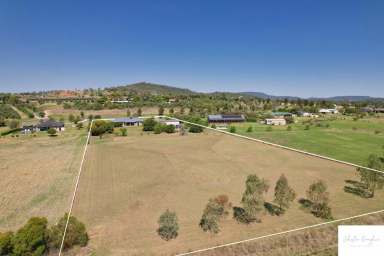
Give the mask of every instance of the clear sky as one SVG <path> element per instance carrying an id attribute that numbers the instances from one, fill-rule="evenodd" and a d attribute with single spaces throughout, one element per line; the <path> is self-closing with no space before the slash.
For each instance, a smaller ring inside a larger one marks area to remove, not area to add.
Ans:
<path id="1" fill-rule="evenodd" d="M 101 87 L 145 81 L 189 88 L 198 91 L 260 91 L 276 95 L 315 96 L 357 95 L 384 96 L 384 1 L 380 0 L 286 0 L 256 1 L 196 0 L 110 1 L 0 0 L 0 91 L 25 91 Z"/>

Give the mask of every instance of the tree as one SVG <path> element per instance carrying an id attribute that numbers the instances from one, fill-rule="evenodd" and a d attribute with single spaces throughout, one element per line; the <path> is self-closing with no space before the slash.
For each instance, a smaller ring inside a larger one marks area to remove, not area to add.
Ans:
<path id="1" fill-rule="evenodd" d="M 259 179 L 257 175 L 248 175 L 246 182 L 246 188 L 243 194 L 241 202 L 243 206 L 244 212 L 246 216 L 247 222 L 260 221 L 260 215 L 264 210 L 264 195 L 268 190 L 269 187 L 267 183 L 264 179 Z"/>
<path id="2" fill-rule="evenodd" d="M 114 127 L 112 122 L 101 120 L 96 120 L 98 121 L 94 121 L 91 130 L 91 135 L 94 136 L 100 136 L 100 139 L 106 133 L 112 133 Z"/>
<path id="3" fill-rule="evenodd" d="M 289 187 L 287 178 L 286 178 L 284 174 L 282 174 L 276 184 L 275 188 L 275 192 L 274 196 L 275 196 L 274 202 L 277 203 L 281 210 L 289 208 L 291 202 L 295 199 L 296 195 L 296 194 L 293 189 Z"/>
<path id="4" fill-rule="evenodd" d="M 229 132 L 231 133 L 235 133 L 236 131 L 236 127 L 234 126 L 230 126 Z"/>
<path id="5" fill-rule="evenodd" d="M 142 110 L 143 109 L 139 108 L 137 110 L 137 116 L 141 116 L 142 114 Z"/>
<path id="6" fill-rule="evenodd" d="M 83 128 L 83 123 L 82 122 L 78 122 L 76 126 L 79 130 Z"/>
<path id="7" fill-rule="evenodd" d="M 160 106 L 158 110 L 158 114 L 161 115 L 165 114 L 164 113 L 164 107 L 162 106 Z"/>
<path id="8" fill-rule="evenodd" d="M 170 115 L 174 114 L 174 108 L 173 107 L 169 109 L 169 114 L 172 114 Z"/>
<path id="9" fill-rule="evenodd" d="M 162 124 L 158 123 L 156 123 L 153 130 L 155 134 L 159 134 L 163 132 L 163 128 L 164 129 Z"/>
<path id="10" fill-rule="evenodd" d="M 161 238 L 167 241 L 174 239 L 178 236 L 178 232 L 179 228 L 177 221 L 177 217 L 175 212 L 172 212 L 167 209 L 164 213 L 160 216 L 158 221 L 159 227 L 157 230 L 158 233 Z"/>
<path id="11" fill-rule="evenodd" d="M 3 256 L 7 255 L 11 255 L 12 250 L 13 248 L 12 243 L 13 233 L 11 232 L 6 232 L 4 233 L 0 233 L 0 255 Z"/>
<path id="12" fill-rule="evenodd" d="M 148 118 L 144 120 L 143 123 L 143 131 L 153 131 L 157 122 L 152 118 Z"/>
<path id="13" fill-rule="evenodd" d="M 74 122 L 75 118 L 73 114 L 69 114 L 68 119 L 70 122 Z"/>
<path id="14" fill-rule="evenodd" d="M 127 136 L 127 129 L 125 128 L 120 128 L 121 136 Z"/>
<path id="15" fill-rule="evenodd" d="M 70 216 L 68 221 L 68 225 L 64 242 L 63 246 L 64 250 L 70 248 L 76 245 L 83 247 L 87 245 L 89 238 L 86 229 L 85 225 L 81 222 L 74 216 Z M 60 248 L 61 244 L 66 223 L 68 218 L 67 212 L 59 221 L 57 225 L 52 226 L 49 231 L 49 241 L 52 246 L 56 248 Z"/>
<path id="16" fill-rule="evenodd" d="M 47 132 L 49 135 L 50 136 L 55 136 L 57 132 L 55 128 L 49 128 L 47 131 Z"/>
<path id="17" fill-rule="evenodd" d="M 217 233 L 220 231 L 218 223 L 219 220 L 229 214 L 229 211 L 227 211 L 231 208 L 231 204 L 229 201 L 228 196 L 224 195 L 219 195 L 219 196 L 213 199 L 209 199 L 200 221 L 199 225 L 203 230 L 204 231 L 209 231 L 213 233 Z"/>
<path id="18" fill-rule="evenodd" d="M 84 112 L 82 110 L 80 113 L 81 118 L 84 118 Z"/>
<path id="19" fill-rule="evenodd" d="M 12 238 L 13 251 L 12 255 L 17 256 L 26 256 L 24 255 L 38 256 L 42 255 L 46 252 L 47 248 L 48 235 L 47 224 L 47 218 L 33 217 L 21 228 L 20 228 Z"/>
<path id="20" fill-rule="evenodd" d="M 367 189 L 371 194 L 371 197 L 374 197 L 376 189 L 382 189 L 384 186 L 384 174 L 379 172 L 368 170 L 364 168 L 357 168 L 357 171 L 360 177 L 361 182 L 364 183 Z M 370 154 L 368 158 L 368 167 L 376 170 L 383 171 L 384 171 L 384 158 L 378 156 L 374 154 Z"/>
<path id="21" fill-rule="evenodd" d="M 310 185 L 309 189 L 307 192 L 307 196 L 309 200 L 310 200 L 312 205 L 311 206 L 312 213 L 317 217 L 323 218 L 326 219 L 330 219 L 332 218 L 331 209 L 328 205 L 329 203 L 329 194 L 327 191 L 327 186 L 324 181 L 319 180 Z"/>
<path id="22" fill-rule="evenodd" d="M 12 120 L 8 122 L 8 127 L 11 129 L 15 129 L 20 127 L 20 122 L 17 120 Z"/>

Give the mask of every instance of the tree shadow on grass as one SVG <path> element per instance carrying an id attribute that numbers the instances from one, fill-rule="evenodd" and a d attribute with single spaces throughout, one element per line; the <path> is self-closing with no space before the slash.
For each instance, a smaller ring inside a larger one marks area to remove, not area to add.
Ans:
<path id="1" fill-rule="evenodd" d="M 276 205 L 273 204 L 268 202 L 266 202 L 265 201 L 264 206 L 268 213 L 272 216 L 279 216 L 283 214 L 284 214 L 285 210 Z"/>
<path id="2" fill-rule="evenodd" d="M 304 198 L 300 198 L 298 201 L 300 205 L 300 209 L 301 209 L 306 212 L 311 213 L 312 213 L 312 209 L 313 203 L 312 201 Z"/>
<path id="3" fill-rule="evenodd" d="M 344 190 L 346 193 L 350 193 L 358 196 L 364 198 L 372 198 L 372 194 L 367 188 L 365 184 L 361 182 L 352 180 L 345 180 L 345 182 L 349 185 L 344 186 Z"/>

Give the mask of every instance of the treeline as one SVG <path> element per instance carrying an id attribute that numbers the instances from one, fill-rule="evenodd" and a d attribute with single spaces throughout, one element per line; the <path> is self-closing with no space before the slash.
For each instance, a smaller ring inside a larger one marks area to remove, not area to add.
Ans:
<path id="1" fill-rule="evenodd" d="M 27 256 L 25 255 L 36 256 L 46 255 L 51 251 L 56 251 L 60 248 L 63 236 L 64 229 L 68 218 L 68 214 L 65 214 L 56 225 L 48 226 L 48 220 L 44 217 L 31 217 L 26 224 L 14 233 L 11 231 L 0 233 L 0 255 L 3 256 Z M 79 221 L 75 216 L 70 216 L 63 246 L 64 251 L 76 246 L 80 246 L 82 247 L 87 245 L 89 238 L 84 224 Z"/>

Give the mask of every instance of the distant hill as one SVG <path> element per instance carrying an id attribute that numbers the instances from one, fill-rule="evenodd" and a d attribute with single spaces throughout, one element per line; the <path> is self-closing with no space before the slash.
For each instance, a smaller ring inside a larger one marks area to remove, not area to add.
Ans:
<path id="1" fill-rule="evenodd" d="M 291 96 L 278 96 L 270 95 L 260 92 L 240 92 L 240 94 L 242 94 L 252 96 L 263 99 L 284 99 L 286 98 L 290 100 L 299 99 L 299 97 Z"/>
<path id="2" fill-rule="evenodd" d="M 345 101 L 349 102 L 368 101 L 380 101 L 384 100 L 383 98 L 376 98 L 368 96 L 336 96 L 332 97 L 321 97 L 301 98 L 304 99 L 313 100 L 315 101 L 322 100 L 340 102 Z M 248 95 L 256 97 L 263 99 L 278 99 L 283 100 L 281 99 L 295 100 L 300 98 L 301 97 L 291 96 L 278 96 L 270 95 L 260 92 L 241 92 L 241 94 Z"/>
<path id="3" fill-rule="evenodd" d="M 187 89 L 170 86 L 151 83 L 143 82 L 139 82 L 137 83 L 122 86 L 118 86 L 105 88 L 105 90 L 110 91 L 128 91 L 135 92 L 139 94 L 165 95 L 188 95 L 197 93 Z"/>

